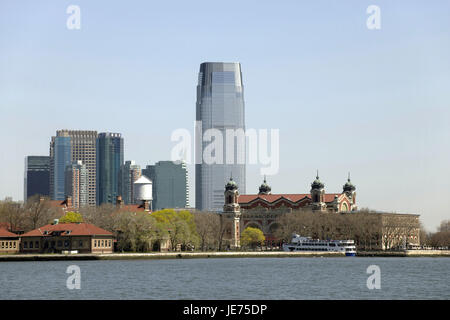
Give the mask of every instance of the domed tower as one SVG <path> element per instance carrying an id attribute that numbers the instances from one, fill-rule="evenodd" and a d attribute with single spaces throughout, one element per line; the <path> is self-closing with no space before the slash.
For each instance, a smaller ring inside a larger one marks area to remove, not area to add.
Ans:
<path id="1" fill-rule="evenodd" d="M 317 170 L 317 174 L 316 178 L 311 185 L 311 190 L 310 190 L 312 202 L 312 206 L 313 210 L 318 210 L 325 211 L 326 209 L 326 205 L 324 199 L 325 192 L 324 188 L 324 184 L 319 180 L 319 175 Z"/>
<path id="2" fill-rule="evenodd" d="M 264 177 L 264 181 L 263 182 L 259 188 L 259 194 L 262 195 L 266 195 L 271 194 L 271 187 L 267 184 L 266 179 L 266 177 Z"/>
<path id="3" fill-rule="evenodd" d="M 349 172 L 347 181 L 343 186 L 343 193 L 345 193 L 347 197 L 351 200 L 351 211 L 353 211 L 357 209 L 356 202 L 356 188 L 351 182 L 350 178 L 350 174 Z"/>
<path id="4" fill-rule="evenodd" d="M 231 176 L 230 179 L 225 186 L 224 197 L 225 195 L 225 203 L 223 209 L 223 213 L 221 216 L 221 220 L 226 226 L 226 230 L 228 230 L 231 235 L 230 238 L 230 248 L 240 248 L 240 215 L 241 217 L 240 207 L 238 201 L 239 194 L 237 185 L 235 181 L 234 182 Z"/>

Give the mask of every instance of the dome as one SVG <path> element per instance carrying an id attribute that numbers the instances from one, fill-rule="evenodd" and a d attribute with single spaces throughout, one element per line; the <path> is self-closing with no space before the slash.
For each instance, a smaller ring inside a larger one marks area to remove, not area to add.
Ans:
<path id="1" fill-rule="evenodd" d="M 259 188 L 259 194 L 270 194 L 271 190 L 271 187 L 267 184 L 266 179 L 265 177 L 264 180 L 260 187 Z"/>
<path id="2" fill-rule="evenodd" d="M 230 179 L 226 185 L 225 188 L 225 190 L 237 190 L 238 188 L 238 187 L 235 181 L 234 182 L 231 176 Z"/>
<path id="3" fill-rule="evenodd" d="M 316 178 L 311 185 L 312 189 L 320 189 L 324 188 L 324 184 L 319 180 L 318 172 Z"/>
<path id="4" fill-rule="evenodd" d="M 352 192 L 356 190 L 356 187 L 351 183 L 350 178 L 350 173 L 347 181 L 343 187 L 343 191 L 346 192 Z"/>

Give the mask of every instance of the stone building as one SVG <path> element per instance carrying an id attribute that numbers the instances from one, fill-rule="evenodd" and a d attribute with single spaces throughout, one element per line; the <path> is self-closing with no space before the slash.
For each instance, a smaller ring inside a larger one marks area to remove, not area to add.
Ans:
<path id="1" fill-rule="evenodd" d="M 385 250 L 398 248 L 401 249 L 405 249 L 420 245 L 420 228 L 419 215 L 415 214 L 378 213 L 371 213 L 379 216 L 379 222 L 381 238 L 379 244 L 379 249 Z"/>
<path id="2" fill-rule="evenodd" d="M 357 211 L 356 196 L 356 187 L 352 184 L 349 176 L 347 181 L 343 186 L 342 192 L 338 193 L 325 193 L 325 186 L 320 180 L 317 173 L 316 179 L 311 184 L 310 193 L 304 194 L 272 194 L 272 191 L 265 178 L 259 189 L 258 194 L 241 195 L 239 198 L 239 204 L 242 212 L 241 217 L 241 224 L 242 230 L 250 226 L 258 228 L 262 230 L 267 240 L 274 240 L 273 234 L 277 226 L 277 219 L 280 215 L 300 209 L 312 209 L 313 211 L 332 212 L 337 213 Z"/>
<path id="3" fill-rule="evenodd" d="M 240 233 L 248 227 L 254 227 L 259 229 L 263 232 L 266 239 L 266 244 L 277 245 L 278 241 L 274 236 L 275 231 L 279 225 L 278 218 L 282 215 L 300 209 L 310 209 L 314 212 L 327 212 L 331 214 L 353 214 L 358 212 L 356 201 L 356 188 L 351 182 L 349 176 L 341 193 L 325 193 L 324 185 L 317 176 L 311 185 L 310 194 L 273 194 L 265 178 L 259 189 L 259 193 L 254 195 L 239 195 L 237 184 L 231 178 L 224 188 L 225 203 L 220 222 L 224 224 L 224 238 L 229 244 L 229 248 L 240 248 Z M 402 214 L 379 212 L 366 212 L 370 217 L 369 221 L 370 225 L 367 234 L 374 238 L 370 249 L 386 250 L 393 249 L 405 249 L 420 245 L 420 231 L 419 214 Z M 360 219 L 365 219 L 362 215 Z"/>
<path id="4" fill-rule="evenodd" d="M 112 233 L 91 224 L 85 223 L 58 223 L 55 220 L 55 223 L 46 225 L 21 235 L 20 251 L 24 253 L 60 253 L 63 251 L 76 251 L 79 253 L 112 253 L 114 246 L 114 238 Z"/>

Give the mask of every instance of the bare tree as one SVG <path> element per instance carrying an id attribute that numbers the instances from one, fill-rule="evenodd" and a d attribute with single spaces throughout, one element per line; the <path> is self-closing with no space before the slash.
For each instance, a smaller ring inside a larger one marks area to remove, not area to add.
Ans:
<path id="1" fill-rule="evenodd" d="M 25 214 L 25 226 L 27 230 L 33 230 L 44 225 L 51 223 L 52 219 L 57 218 L 57 213 L 55 209 L 50 206 L 49 199 L 42 197 L 38 195 L 34 195 L 28 199 L 26 203 L 24 208 Z"/>
<path id="2" fill-rule="evenodd" d="M 194 218 L 198 235 L 199 235 L 200 249 L 203 251 L 219 248 L 220 237 L 217 236 L 221 234 L 221 230 L 220 223 L 221 225 L 220 217 L 217 213 L 205 212 L 200 212 L 196 211 L 198 212 L 194 212 Z"/>

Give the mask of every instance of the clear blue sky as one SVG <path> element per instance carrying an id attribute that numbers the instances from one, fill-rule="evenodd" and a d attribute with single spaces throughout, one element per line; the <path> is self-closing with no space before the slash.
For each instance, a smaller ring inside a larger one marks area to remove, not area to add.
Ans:
<path id="1" fill-rule="evenodd" d="M 0 99 L 2 147 L 0 173 L 0 198 L 7 196 L 22 200 L 24 160 L 25 155 L 48 155 L 50 138 L 57 129 L 85 129 L 123 133 L 125 140 L 125 158 L 134 160 L 142 166 L 170 158 L 172 131 L 178 128 L 193 130 L 195 115 L 196 85 L 199 63 L 206 61 L 240 61 L 242 66 L 245 95 L 247 128 L 280 128 L 280 172 L 267 178 L 274 193 L 308 193 L 317 168 L 328 192 L 340 192 L 350 170 L 357 189 L 357 199 L 360 207 L 420 214 L 426 227 L 431 231 L 444 219 L 450 219 L 450 36 L 450 1 L 255 1 L 77 1 L 29 1 L 1 0 L 0 5 Z M 71 3 L 81 7 L 81 30 L 68 30 L 66 9 Z M 381 30 L 368 30 L 366 9 L 371 3 L 381 7 Z M 247 193 L 255 193 L 262 179 L 257 165 L 247 169 Z M 191 203 L 194 203 L 193 167 L 190 167 Z"/>

